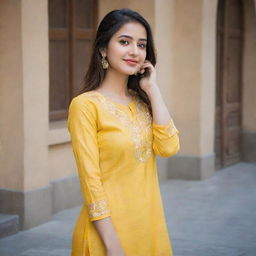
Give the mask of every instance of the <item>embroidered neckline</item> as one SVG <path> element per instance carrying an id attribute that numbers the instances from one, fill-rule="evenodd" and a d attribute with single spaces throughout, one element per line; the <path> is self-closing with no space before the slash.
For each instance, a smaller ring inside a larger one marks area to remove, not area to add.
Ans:
<path id="1" fill-rule="evenodd" d="M 124 108 L 117 107 L 117 104 L 109 100 L 101 94 L 95 91 L 87 91 L 86 94 L 102 103 L 105 108 L 123 124 L 131 134 L 132 139 L 134 143 L 134 154 L 136 159 L 140 162 L 145 162 L 149 159 L 152 154 L 153 149 L 152 146 L 153 137 L 152 132 L 152 117 L 149 112 L 147 105 L 141 100 L 135 92 L 130 92 L 135 94 L 133 95 L 134 101 L 130 103 L 130 105 L 135 101 L 135 111 L 134 118 L 131 119 L 126 110 L 129 107 L 123 106 Z"/>
<path id="2" fill-rule="evenodd" d="M 136 92 L 132 91 L 134 90 L 129 89 L 128 90 L 130 93 L 132 97 L 132 100 L 126 105 L 112 100 L 108 97 L 104 95 L 98 91 L 94 90 L 95 91 L 88 91 L 93 93 L 94 92 L 104 98 L 105 98 L 105 100 L 109 101 L 114 104 L 118 105 L 125 108 L 129 108 L 134 102 L 135 104 L 136 98 Z"/>

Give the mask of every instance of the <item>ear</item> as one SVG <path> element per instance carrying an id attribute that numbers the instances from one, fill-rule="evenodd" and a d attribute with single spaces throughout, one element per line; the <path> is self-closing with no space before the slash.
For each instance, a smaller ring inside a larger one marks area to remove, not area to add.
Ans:
<path id="1" fill-rule="evenodd" d="M 100 48 L 99 50 L 102 57 L 105 56 L 106 58 L 106 49 L 104 48 Z"/>

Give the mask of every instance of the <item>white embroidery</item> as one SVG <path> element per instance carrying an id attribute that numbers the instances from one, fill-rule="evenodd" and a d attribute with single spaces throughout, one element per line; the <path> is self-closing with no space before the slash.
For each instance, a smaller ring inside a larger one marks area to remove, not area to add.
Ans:
<path id="1" fill-rule="evenodd" d="M 88 204 L 87 207 L 90 218 L 92 218 L 104 215 L 111 212 L 110 211 L 108 205 L 107 200 L 104 199 Z"/>
<path id="2" fill-rule="evenodd" d="M 152 140 L 153 142 L 152 133 L 152 118 L 150 114 L 147 106 L 137 95 L 133 94 L 135 97 L 136 109 L 135 118 L 131 120 L 129 116 L 125 111 L 121 109 L 114 103 L 107 99 L 102 95 L 95 91 L 86 92 L 87 95 L 99 100 L 110 113 L 118 118 L 121 122 L 131 133 L 134 144 L 134 150 L 135 158 L 140 162 L 146 162 L 150 157 L 152 153 Z"/>

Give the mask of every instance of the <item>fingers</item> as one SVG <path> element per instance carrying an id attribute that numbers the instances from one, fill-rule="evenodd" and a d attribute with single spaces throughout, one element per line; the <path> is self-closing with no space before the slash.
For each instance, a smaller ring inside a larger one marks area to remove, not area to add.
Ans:
<path id="1" fill-rule="evenodd" d="M 141 67 L 139 73 L 143 74 L 144 73 L 146 68 L 148 68 L 150 72 L 152 72 L 154 68 L 152 64 L 148 61 L 149 62 L 145 62 Z"/>

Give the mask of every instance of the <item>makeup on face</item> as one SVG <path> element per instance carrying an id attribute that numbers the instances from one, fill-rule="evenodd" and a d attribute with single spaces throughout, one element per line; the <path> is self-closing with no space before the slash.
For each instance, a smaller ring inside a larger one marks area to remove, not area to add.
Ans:
<path id="1" fill-rule="evenodd" d="M 141 66 L 144 62 L 146 57 L 147 48 L 147 34 L 145 28 L 141 24 L 135 23 L 127 23 L 114 35 L 108 46 L 107 53 L 108 57 L 111 67 L 117 70 L 122 73 L 125 73 L 130 75 L 136 73 L 134 72 L 139 71 Z"/>
<path id="2" fill-rule="evenodd" d="M 121 35 L 117 38 L 121 40 L 119 41 L 122 45 L 127 46 L 132 43 L 133 43 L 134 39 L 132 36 L 124 34 Z M 124 61 L 130 66 L 137 66 L 138 62 L 139 62 L 138 58 L 125 58 Z M 147 39 L 143 38 L 139 38 L 137 41 L 138 43 L 138 47 L 142 50 L 146 49 L 146 45 Z M 137 49 L 136 51 L 138 51 Z M 126 40 L 127 39 L 129 40 Z"/>

